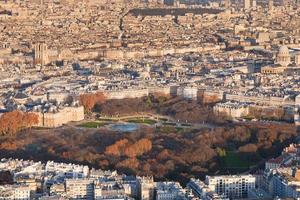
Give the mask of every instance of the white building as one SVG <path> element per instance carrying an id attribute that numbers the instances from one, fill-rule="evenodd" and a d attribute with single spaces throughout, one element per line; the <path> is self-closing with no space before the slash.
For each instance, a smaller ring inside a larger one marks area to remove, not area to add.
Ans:
<path id="1" fill-rule="evenodd" d="M 105 182 L 97 182 L 95 183 L 94 192 L 94 198 L 95 200 L 110 199 L 110 200 L 113 199 L 115 200 L 120 199 L 126 199 L 125 190 L 122 184 L 118 182 L 114 181 L 109 181 Z"/>
<path id="2" fill-rule="evenodd" d="M 291 62 L 291 56 L 289 50 L 287 46 L 281 46 L 277 55 L 276 59 L 276 63 L 277 63 L 282 66 L 284 67 L 288 66 Z"/>
<path id="3" fill-rule="evenodd" d="M 198 89 L 196 87 L 192 87 L 188 86 L 190 87 L 179 87 L 177 91 L 177 96 L 181 96 L 185 99 L 192 100 L 197 100 Z"/>
<path id="4" fill-rule="evenodd" d="M 189 189 L 192 191 L 193 195 L 199 199 L 208 200 L 229 200 L 229 198 L 228 198 L 223 195 L 223 196 L 218 194 L 214 191 L 211 190 L 205 183 L 198 179 L 191 179 L 189 183 L 187 185 L 187 189 Z"/>
<path id="5" fill-rule="evenodd" d="M 29 186 L 21 185 L 6 185 L 4 186 L 0 186 L 0 199 L 6 199 L 23 200 L 29 200 L 31 199 L 30 192 L 30 188 Z"/>
<path id="6" fill-rule="evenodd" d="M 244 0 L 244 5 L 243 5 L 245 10 L 246 10 L 250 9 L 251 5 L 251 1 L 249 0 Z"/>
<path id="7" fill-rule="evenodd" d="M 84 178 L 88 176 L 89 172 L 89 170 L 88 166 L 83 165 L 79 165 L 68 163 L 57 163 L 52 161 L 48 161 L 46 164 L 45 169 L 46 173 L 61 173 L 59 172 L 66 173 L 71 173 L 73 174 L 72 178 L 84 177 Z"/>
<path id="8" fill-rule="evenodd" d="M 252 175 L 234 175 L 232 176 L 207 176 L 205 182 L 211 190 L 216 192 L 216 193 L 220 195 L 224 195 L 229 198 L 247 198 L 249 190 L 255 188 L 255 184 L 256 178 Z"/>
<path id="9" fill-rule="evenodd" d="M 213 108 L 214 113 L 219 114 L 224 114 L 227 116 L 234 118 L 239 118 L 244 117 L 248 115 L 249 115 L 249 105 L 245 103 L 231 102 L 228 102 L 224 103 L 220 103 L 216 104 Z"/>
<path id="10" fill-rule="evenodd" d="M 139 197 L 140 200 L 153 200 L 154 194 L 155 183 L 153 179 L 153 177 L 137 177 L 137 186 Z"/>
<path id="11" fill-rule="evenodd" d="M 187 99 L 197 100 L 197 97 L 198 89 L 194 87 L 187 87 L 185 88 L 184 88 L 183 92 L 183 96 L 186 100 Z"/>
<path id="12" fill-rule="evenodd" d="M 156 184 L 155 193 L 155 199 L 158 200 L 168 200 L 183 199 L 184 193 L 182 188 L 178 182 L 159 182 Z"/>
<path id="13" fill-rule="evenodd" d="M 93 199 L 94 197 L 94 184 L 92 180 L 84 179 L 67 179 L 66 182 L 66 193 L 68 198 L 77 199 Z"/>

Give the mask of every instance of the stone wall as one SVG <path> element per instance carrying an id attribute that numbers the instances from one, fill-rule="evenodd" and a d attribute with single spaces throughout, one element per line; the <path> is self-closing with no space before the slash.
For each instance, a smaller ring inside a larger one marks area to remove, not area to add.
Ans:
<path id="1" fill-rule="evenodd" d="M 294 106 L 295 104 L 296 103 L 292 100 L 286 100 L 282 97 L 273 97 L 255 96 L 249 96 L 234 94 L 225 94 L 225 100 L 229 101 L 248 102 L 264 105 L 275 106 Z"/>
<path id="2" fill-rule="evenodd" d="M 215 103 L 223 100 L 223 92 L 217 91 L 211 91 L 205 90 L 204 92 L 203 90 L 202 98 L 202 102 L 205 103 Z"/>
<path id="3" fill-rule="evenodd" d="M 152 87 L 148 88 L 149 92 L 149 94 L 162 94 L 167 96 L 172 95 L 170 96 L 174 96 L 178 93 L 177 92 L 178 87 L 176 86 L 172 86 L 168 87 Z"/>
<path id="4" fill-rule="evenodd" d="M 215 45 L 217 46 L 195 47 L 180 47 L 176 48 L 154 49 L 102 49 L 96 49 L 98 48 L 92 49 L 78 50 L 75 57 L 76 57 L 81 60 L 94 59 L 98 58 L 117 59 L 138 59 L 146 57 L 157 57 L 164 56 L 170 54 L 177 54 L 194 53 L 198 53 L 216 50 L 222 49 L 223 47 L 224 46 Z"/>
<path id="5" fill-rule="evenodd" d="M 117 99 L 134 98 L 139 98 L 150 95 L 148 89 L 129 89 L 127 90 L 109 91 L 104 91 L 104 95 L 105 95 L 107 99 Z"/>
<path id="6" fill-rule="evenodd" d="M 84 110 L 83 106 L 79 106 L 81 107 L 66 107 L 62 109 L 57 112 L 53 113 L 36 113 L 39 117 L 39 122 L 38 126 L 45 127 L 58 127 L 63 125 L 64 124 L 74 121 L 80 121 L 84 119 Z"/>
<path id="7" fill-rule="evenodd" d="M 218 104 L 213 107 L 213 109 L 215 114 L 223 114 L 230 117 L 234 118 L 238 118 L 248 116 L 249 112 L 249 106 L 243 105 L 237 106 L 233 105 L 233 106 L 222 104 Z"/>
<path id="8" fill-rule="evenodd" d="M 172 95 L 172 96 L 176 95 L 177 91 L 177 86 L 169 86 L 167 87 L 153 87 L 138 89 L 116 90 L 118 91 L 103 91 L 107 99 L 116 99 L 135 98 L 139 98 L 147 96 L 150 94 L 162 94 L 167 96 Z"/>

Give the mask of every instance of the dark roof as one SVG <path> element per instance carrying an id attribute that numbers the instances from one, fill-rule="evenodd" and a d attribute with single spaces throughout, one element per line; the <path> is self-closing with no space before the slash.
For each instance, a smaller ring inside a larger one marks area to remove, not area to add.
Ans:
<path id="1" fill-rule="evenodd" d="M 16 99 L 25 99 L 29 97 L 25 94 L 23 93 L 18 93 L 13 97 Z"/>

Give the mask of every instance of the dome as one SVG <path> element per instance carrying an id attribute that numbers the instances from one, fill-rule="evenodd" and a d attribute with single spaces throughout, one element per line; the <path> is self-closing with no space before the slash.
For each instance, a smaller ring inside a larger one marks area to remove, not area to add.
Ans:
<path id="1" fill-rule="evenodd" d="M 288 47 L 286 46 L 281 46 L 277 55 L 276 62 L 278 64 L 284 67 L 288 66 L 290 64 L 291 60 L 291 58 Z"/>
<path id="2" fill-rule="evenodd" d="M 279 50 L 279 53 L 277 54 L 282 55 L 289 55 L 289 50 L 287 46 L 281 46 Z"/>

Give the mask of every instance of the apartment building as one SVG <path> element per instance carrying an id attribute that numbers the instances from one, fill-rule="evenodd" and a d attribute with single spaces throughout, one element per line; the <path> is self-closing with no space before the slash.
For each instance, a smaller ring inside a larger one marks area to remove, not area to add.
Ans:
<path id="1" fill-rule="evenodd" d="M 205 182 L 211 190 L 216 192 L 216 193 L 220 195 L 224 195 L 229 198 L 247 198 L 249 190 L 255 188 L 255 184 L 256 178 L 252 175 L 234 175 L 230 176 L 217 176 L 211 177 L 213 176 L 207 176 Z"/>
<path id="2" fill-rule="evenodd" d="M 30 188 L 29 186 L 19 185 L 6 185 L 4 186 L 0 186 L 0 199 L 6 199 L 23 200 L 30 200 L 31 198 Z"/>
<path id="3" fill-rule="evenodd" d="M 65 188 L 66 186 L 66 194 L 69 198 L 78 199 L 85 199 L 89 200 L 94 198 L 94 184 L 92 180 L 86 179 L 66 179 Z"/>

